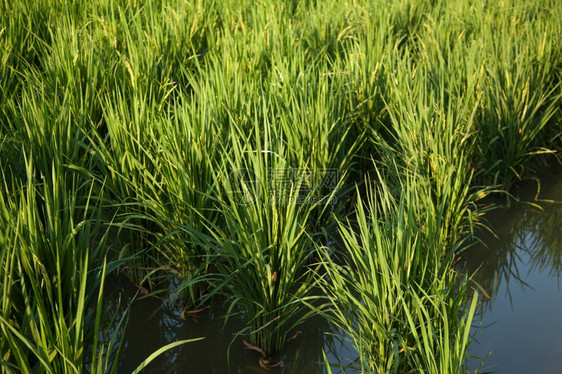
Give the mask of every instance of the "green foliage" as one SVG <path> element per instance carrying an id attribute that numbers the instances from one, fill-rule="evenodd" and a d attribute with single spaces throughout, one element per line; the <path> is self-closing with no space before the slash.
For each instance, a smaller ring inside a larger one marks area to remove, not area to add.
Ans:
<path id="1" fill-rule="evenodd" d="M 0 272 L 2 291 L 0 323 L 2 332 L 0 343 L 1 365 L 6 372 L 47 372 L 51 373 L 80 372 L 87 361 L 91 363 L 92 372 L 106 372 L 112 365 L 109 354 L 116 342 L 116 336 L 107 337 L 107 345 L 100 342 L 98 337 L 107 332 L 100 330 L 101 306 L 104 278 L 108 272 L 115 268 L 115 264 L 105 262 L 108 230 L 101 225 L 98 207 L 89 207 L 92 200 L 92 184 L 84 184 L 68 170 L 53 161 L 51 174 L 43 176 L 44 182 L 38 183 L 33 177 L 34 165 L 27 161 L 27 184 L 10 197 L 5 189 L 0 192 L 0 225 L 6 229 L 0 238 L 2 265 Z M 93 345 L 92 359 L 86 359 L 88 343 Z M 66 185 L 66 180 L 72 180 L 72 185 Z"/>
<path id="2" fill-rule="evenodd" d="M 357 368 L 364 372 L 407 372 L 421 369 L 431 372 L 463 372 L 471 323 L 477 303 L 477 295 L 473 296 L 471 304 L 467 305 L 467 280 L 458 284 L 449 256 L 456 248 L 444 247 L 443 231 L 432 230 L 432 226 L 438 224 L 440 217 L 426 208 L 428 196 L 418 189 L 416 178 L 410 177 L 403 182 L 401 197 L 395 198 L 383 181 L 373 184 L 365 203 L 358 203 L 355 224 L 340 222 L 339 228 L 344 248 L 341 254 L 342 261 L 335 261 L 326 247 L 320 247 L 324 272 L 319 273 L 321 287 L 326 296 L 325 308 L 317 309 L 351 337 L 360 358 Z"/>
<path id="3" fill-rule="evenodd" d="M 173 293 L 187 307 L 203 304 L 220 292 L 230 301 L 230 313 L 240 312 L 252 341 L 270 352 L 281 349 L 288 333 L 308 316 L 303 304 L 314 305 L 312 294 L 323 271 L 333 275 L 322 286 L 330 296 L 331 314 L 314 307 L 352 334 L 365 370 L 389 371 L 416 367 L 426 371 L 463 369 L 472 305 L 466 298 L 466 285 L 454 286 L 452 267 L 458 253 L 479 222 L 478 200 L 494 188 L 508 189 L 561 149 L 561 1 L 547 0 L 532 2 L 373 0 L 326 1 L 140 0 L 132 1 L 0 0 L 0 158 L 2 317 L 1 362 L 7 370 L 82 370 L 89 328 L 102 326 L 98 305 L 92 318 L 77 313 L 101 302 L 103 276 L 120 264 L 136 284 L 156 291 L 164 281 L 176 286 Z M 107 347 L 94 348 L 94 362 L 99 371 L 111 368 Z M 338 236 L 343 236 L 344 253 L 316 251 Z M 366 316 L 379 317 L 375 335 L 369 337 Z M 106 260 L 109 233 L 119 263 Z M 329 187 L 319 182 L 332 169 L 338 174 Z M 352 306 L 371 304 L 365 315 L 351 313 Z M 358 299 L 356 285 L 370 297 Z M 395 295 L 390 301 L 376 293 Z"/>
<path id="4" fill-rule="evenodd" d="M 328 205 L 324 202 L 315 200 L 318 190 L 313 186 L 307 186 L 306 173 L 293 167 L 286 161 L 284 145 L 277 134 L 268 132 L 266 121 L 263 139 L 260 135 L 262 122 L 255 121 L 255 131 L 249 136 L 245 136 L 241 130 L 231 134 L 230 147 L 224 150 L 226 165 L 217 175 L 224 202 L 220 208 L 226 222 L 223 228 L 218 227 L 211 232 L 216 242 L 217 261 L 216 265 L 221 273 L 229 278 L 224 291 L 231 303 L 229 310 L 235 311 L 237 305 L 249 323 L 250 341 L 269 353 L 280 350 L 291 329 L 301 323 L 304 316 L 296 314 L 302 307 L 302 301 L 309 298 L 314 285 L 307 266 L 313 251 L 312 239 L 306 229 L 310 225 L 311 213 L 320 204 Z"/>

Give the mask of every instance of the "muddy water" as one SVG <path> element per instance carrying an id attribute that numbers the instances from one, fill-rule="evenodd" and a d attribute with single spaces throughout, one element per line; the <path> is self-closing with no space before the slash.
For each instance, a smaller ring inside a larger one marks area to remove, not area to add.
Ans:
<path id="1" fill-rule="evenodd" d="M 300 335 L 295 339 L 288 342 L 282 354 L 272 357 L 274 362 L 282 362 L 280 367 L 268 371 L 259 366 L 259 353 L 244 348 L 241 337 L 234 339 L 234 334 L 245 326 L 235 316 L 225 324 L 223 316 L 228 310 L 218 303 L 194 316 L 185 320 L 181 318 L 181 309 L 169 303 L 153 297 L 132 301 L 129 313 L 129 322 L 124 337 L 123 345 L 119 358 L 118 373 L 130 373 L 148 356 L 161 347 L 171 342 L 205 336 L 204 340 L 183 345 L 170 350 L 148 365 L 142 373 L 312 373 L 324 373 L 322 349 L 331 363 L 338 363 L 338 357 L 356 357 L 350 344 L 335 336 L 342 334 L 335 330 L 321 317 L 314 317 L 299 327 Z M 113 292 L 115 298 L 120 294 L 122 306 L 129 304 L 137 290 L 125 281 L 119 280 L 115 285 Z"/>
<path id="2" fill-rule="evenodd" d="M 485 246 L 481 245 L 467 251 L 465 269 L 472 272 L 479 268 L 474 278 L 491 299 L 484 298 L 474 323 L 476 333 L 475 339 L 468 352 L 482 358 L 489 356 L 482 365 L 480 372 L 510 373 L 562 373 L 562 181 L 562 166 L 547 171 L 542 178 L 541 189 L 536 201 L 537 183 L 529 183 L 522 187 L 519 194 L 520 200 L 540 204 L 542 210 L 528 204 L 517 203 L 508 208 L 499 209 L 489 214 L 488 218 L 498 237 L 483 235 Z M 479 361 L 475 359 L 470 361 L 471 370 L 477 369 Z"/>

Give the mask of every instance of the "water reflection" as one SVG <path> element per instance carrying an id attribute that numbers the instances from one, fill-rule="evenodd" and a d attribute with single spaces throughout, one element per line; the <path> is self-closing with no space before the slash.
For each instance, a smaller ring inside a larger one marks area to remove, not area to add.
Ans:
<path id="1" fill-rule="evenodd" d="M 530 248 L 527 249 L 531 257 L 531 266 L 529 271 L 535 271 L 546 272 L 559 279 L 562 272 L 562 206 L 546 206 L 544 214 L 538 216 L 543 218 L 532 221 L 534 237 Z M 562 190 L 562 183 L 558 187 Z"/>
<path id="2" fill-rule="evenodd" d="M 518 203 L 509 208 L 498 209 L 487 217 L 497 236 L 484 235 L 482 239 L 486 246 L 476 246 L 465 253 L 460 268 L 470 274 L 477 270 L 474 280 L 489 295 L 490 300 L 483 299 L 476 324 L 484 327 L 476 333 L 476 343 L 471 346 L 470 352 L 483 358 L 491 351 L 491 355 L 484 365 L 486 372 L 513 373 L 537 372 L 544 373 L 562 373 L 562 327 L 560 317 L 562 310 L 562 294 L 560 284 L 562 269 L 562 168 L 558 167 L 543 178 L 543 187 L 538 200 L 534 200 L 537 185 L 528 185 L 522 189 L 519 198 L 541 206 L 542 210 L 530 204 Z M 477 363 L 473 361 L 473 370 Z"/>
<path id="3" fill-rule="evenodd" d="M 233 317 L 225 325 L 223 316 L 227 311 L 218 301 L 211 307 L 200 312 L 196 318 L 181 319 L 181 308 L 157 298 L 149 297 L 133 302 L 130 308 L 128 326 L 123 338 L 123 345 L 119 358 L 118 373 L 130 373 L 149 355 L 166 344 L 180 340 L 205 336 L 204 340 L 179 346 L 167 352 L 147 366 L 143 373 L 268 373 L 258 365 L 259 354 L 244 348 L 240 337 L 233 342 L 234 334 L 244 327 L 241 321 Z M 274 361 L 282 360 L 282 367 L 274 369 L 276 373 L 323 373 L 322 350 L 326 351 L 330 361 L 337 362 L 335 356 L 345 352 L 353 351 L 348 344 L 335 337 L 337 333 L 324 319 L 319 316 L 312 318 L 298 328 L 303 331 L 297 338 L 287 343 L 284 351 L 273 357 Z M 137 290 L 121 278 L 113 282 L 113 293 L 107 297 L 108 302 L 114 303 L 118 297 L 123 298 L 121 305 L 127 305 L 133 298 Z"/>
<path id="4" fill-rule="evenodd" d="M 484 245 L 478 245 L 469 249 L 461 261 L 460 268 L 469 274 L 476 272 L 474 279 L 490 297 L 494 297 L 501 290 L 512 302 L 511 287 L 514 286 L 533 289 L 533 286 L 526 280 L 534 273 L 545 273 L 559 280 L 562 270 L 562 170 L 556 169 L 561 172 L 552 173 L 546 189 L 542 191 L 538 200 L 533 199 L 537 187 L 531 184 L 523 187 L 519 197 L 522 201 L 509 208 L 498 208 L 487 217 L 489 224 L 493 229 L 495 234 L 485 233 L 481 235 Z"/>

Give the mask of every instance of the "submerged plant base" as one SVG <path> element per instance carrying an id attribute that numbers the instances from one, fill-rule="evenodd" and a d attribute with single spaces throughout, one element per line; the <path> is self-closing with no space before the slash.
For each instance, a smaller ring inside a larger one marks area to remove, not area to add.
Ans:
<path id="1" fill-rule="evenodd" d="M 265 368 L 263 369 L 269 370 L 270 368 L 277 367 L 281 365 L 282 365 L 282 360 L 279 361 L 275 363 L 272 361 L 270 357 L 268 357 L 265 351 L 259 347 L 251 344 L 249 343 L 244 339 L 243 338 L 243 343 L 246 349 L 253 350 L 259 353 L 260 354 L 259 363 L 260 367 Z"/>

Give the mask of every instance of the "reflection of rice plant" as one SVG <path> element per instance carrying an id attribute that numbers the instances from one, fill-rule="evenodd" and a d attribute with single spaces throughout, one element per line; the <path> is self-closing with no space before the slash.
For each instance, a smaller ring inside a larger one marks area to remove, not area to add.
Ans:
<path id="1" fill-rule="evenodd" d="M 535 219 L 530 219 L 524 226 L 530 229 L 531 243 L 528 245 L 531 265 L 529 271 L 536 271 L 545 272 L 555 277 L 559 278 L 562 273 L 562 235 L 559 228 L 562 227 L 562 204 L 559 200 L 552 203 L 544 203 L 544 210 L 538 214 L 533 212 L 528 215 Z"/>
<path id="2" fill-rule="evenodd" d="M 538 210 L 532 205 L 523 202 L 510 207 L 495 210 L 491 222 L 491 227 L 497 236 L 485 236 L 486 247 L 480 246 L 467 253 L 465 258 L 461 259 L 459 266 L 469 272 L 476 272 L 472 278 L 477 284 L 489 297 L 493 297 L 501 287 L 505 288 L 506 295 L 512 303 L 511 292 L 511 286 L 532 287 L 525 280 L 529 273 L 537 271 L 550 273 L 554 276 L 560 275 L 562 257 L 559 243 L 560 237 L 558 228 L 560 219 L 560 205 L 551 205 L 545 202 L 544 209 Z M 482 308 L 491 308 L 493 304 L 483 303 Z"/>

